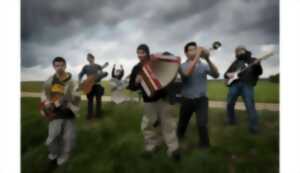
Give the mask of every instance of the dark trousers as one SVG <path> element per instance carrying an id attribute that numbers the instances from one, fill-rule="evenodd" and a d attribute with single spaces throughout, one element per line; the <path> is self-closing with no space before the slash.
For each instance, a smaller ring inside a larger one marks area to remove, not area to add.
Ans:
<path id="1" fill-rule="evenodd" d="M 228 122 L 233 124 L 237 122 L 235 112 L 234 106 L 239 96 L 242 96 L 248 113 L 249 119 L 249 127 L 250 131 L 254 130 L 254 131 L 258 130 L 258 115 L 255 107 L 254 96 L 254 86 L 252 86 L 243 82 L 240 81 L 235 83 L 230 86 L 227 98 L 227 114 Z"/>
<path id="2" fill-rule="evenodd" d="M 183 98 L 181 103 L 180 112 L 180 116 L 177 129 L 177 135 L 180 140 L 184 137 L 188 124 L 193 113 L 197 114 L 196 115 L 196 121 L 198 130 L 199 140 L 199 145 L 202 146 L 209 146 L 209 142 L 208 129 L 207 125 L 208 123 L 208 98 L 206 97 L 199 97 L 201 98 L 191 99 Z"/>
<path id="3" fill-rule="evenodd" d="M 88 104 L 88 110 L 87 119 L 90 119 L 95 116 L 93 108 L 94 106 L 94 98 L 96 98 L 96 117 L 101 117 L 101 112 L 102 100 L 102 96 L 104 92 L 104 88 L 100 85 L 94 85 L 90 93 L 87 94 Z"/>

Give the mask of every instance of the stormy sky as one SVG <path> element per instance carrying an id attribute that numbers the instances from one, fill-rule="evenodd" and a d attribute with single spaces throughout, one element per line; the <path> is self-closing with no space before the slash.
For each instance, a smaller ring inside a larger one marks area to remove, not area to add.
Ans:
<path id="1" fill-rule="evenodd" d="M 136 48 L 140 43 L 147 43 L 150 47 L 152 53 L 166 51 L 181 56 L 182 62 L 186 60 L 183 49 L 184 45 L 190 41 L 195 41 L 200 45 L 209 48 L 214 40 L 220 40 L 224 46 L 218 51 L 213 53 L 211 58 L 219 68 L 222 74 L 234 59 L 234 48 L 239 45 L 245 45 L 256 56 L 261 55 L 263 51 L 275 50 L 276 55 L 262 63 L 264 70 L 264 78 L 279 71 L 279 60 L 278 56 L 279 48 L 279 0 L 169 0 L 138 0 L 47 0 L 43 1 L 37 0 L 21 0 L 21 62 L 22 80 L 45 80 L 53 71 L 51 64 L 52 59 L 57 56 L 63 56 L 68 62 L 68 71 L 72 72 L 76 77 L 80 70 L 86 62 L 86 54 L 91 53 L 95 55 L 97 63 L 102 64 L 109 61 L 110 65 L 106 70 L 110 72 L 113 64 L 123 64 L 126 76 L 137 61 Z"/>

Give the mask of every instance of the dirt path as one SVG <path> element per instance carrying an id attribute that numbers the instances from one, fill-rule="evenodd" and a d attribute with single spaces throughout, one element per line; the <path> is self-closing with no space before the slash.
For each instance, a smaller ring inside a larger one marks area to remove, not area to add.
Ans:
<path id="1" fill-rule="evenodd" d="M 279 111 L 279 104 L 277 103 L 256 103 L 256 106 L 257 110 L 262 110 L 275 111 Z M 210 107 L 215 108 L 225 108 L 226 106 L 226 102 L 222 101 L 210 101 L 209 104 Z M 41 93 L 31 92 L 22 92 L 21 95 L 21 97 L 30 97 L 35 98 L 40 97 Z M 237 102 L 235 108 L 238 110 L 245 110 L 245 107 L 243 102 Z M 111 101 L 111 97 L 109 96 L 103 96 L 102 99 L 105 102 L 109 102 Z M 135 101 L 139 100 L 137 98 L 132 98 L 131 100 Z M 84 96 L 82 96 L 82 100 L 86 100 L 86 97 Z"/>

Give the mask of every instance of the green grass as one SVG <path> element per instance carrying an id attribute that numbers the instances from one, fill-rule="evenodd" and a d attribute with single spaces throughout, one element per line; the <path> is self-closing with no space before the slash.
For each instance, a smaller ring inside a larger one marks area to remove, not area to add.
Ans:
<path id="1" fill-rule="evenodd" d="M 256 94 L 256 102 L 261 102 L 278 103 L 279 101 L 279 84 L 268 82 L 270 81 L 264 80 L 260 80 L 257 85 L 256 90 L 255 88 Z M 228 89 L 224 84 L 222 80 L 210 80 L 208 83 L 208 92 L 210 100 L 215 100 L 222 101 L 226 100 L 227 93 Z M 21 87 L 21 91 L 32 92 L 41 92 L 42 82 L 22 82 Z M 106 96 L 110 96 L 110 89 L 109 82 L 107 81 L 102 81 L 102 83 L 105 89 L 105 94 Z M 126 89 L 126 94 L 130 96 L 136 96 L 136 93 L 131 92 L 127 90 Z"/>
<path id="2" fill-rule="evenodd" d="M 279 101 L 279 84 L 270 82 L 267 80 L 259 80 L 256 87 L 255 88 L 255 98 L 256 102 L 261 102 L 278 103 Z M 227 95 L 228 91 L 228 87 L 225 86 L 223 80 L 210 80 L 208 83 L 208 94 L 210 99 L 213 100 L 226 100 Z"/>
<path id="3" fill-rule="evenodd" d="M 139 103 L 127 103 L 116 105 L 109 103 L 104 103 L 104 118 L 91 123 L 86 122 L 83 116 L 77 119 L 77 145 L 74 151 L 73 156 L 66 165 L 51 171 L 47 169 L 47 149 L 44 144 L 47 134 L 47 122 L 41 118 L 37 110 L 37 104 L 40 99 L 30 98 L 21 98 L 21 138 L 22 142 L 21 147 L 21 160 L 23 173 L 43 173 L 47 172 L 60 173 L 64 172 L 69 173 L 136 173 L 170 172 L 187 173 L 195 172 L 212 173 L 255 173 L 259 172 L 270 173 L 279 172 L 278 168 L 279 156 L 279 112 L 260 111 L 262 131 L 259 135 L 250 135 L 247 130 L 247 117 L 244 111 L 237 112 L 239 116 L 240 122 L 238 126 L 234 127 L 225 126 L 223 121 L 225 114 L 224 109 L 210 109 L 209 114 L 209 124 L 210 136 L 212 147 L 207 150 L 200 150 L 194 147 L 197 142 L 197 136 L 195 122 L 193 118 L 188 129 L 186 139 L 183 144 L 186 148 L 183 152 L 183 157 L 181 162 L 177 163 L 169 159 L 166 155 L 165 146 L 152 159 L 142 159 L 140 155 L 143 150 L 143 138 L 140 129 L 140 125 L 142 110 L 142 105 Z M 81 115 L 84 115 L 86 110 L 86 102 L 82 103 Z M 177 117 L 178 108 L 174 112 Z"/>

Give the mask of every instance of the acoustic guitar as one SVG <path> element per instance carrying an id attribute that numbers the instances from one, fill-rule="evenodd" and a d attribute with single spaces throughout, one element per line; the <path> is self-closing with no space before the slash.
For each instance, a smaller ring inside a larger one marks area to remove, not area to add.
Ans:
<path id="1" fill-rule="evenodd" d="M 84 94 L 87 94 L 91 92 L 93 87 L 96 83 L 99 78 L 100 80 L 108 75 L 108 73 L 106 72 L 100 72 L 102 73 L 98 73 L 94 75 L 87 75 L 87 78 L 80 84 L 79 89 L 81 89 Z M 107 62 L 103 65 L 102 69 L 106 68 L 108 66 L 108 62 Z"/>
<path id="2" fill-rule="evenodd" d="M 59 95 L 55 95 L 51 97 L 50 102 L 48 101 L 41 102 L 39 105 L 39 109 L 41 114 L 49 121 L 53 120 L 56 116 L 55 112 L 54 114 L 54 109 L 59 106 L 61 98 Z"/>

